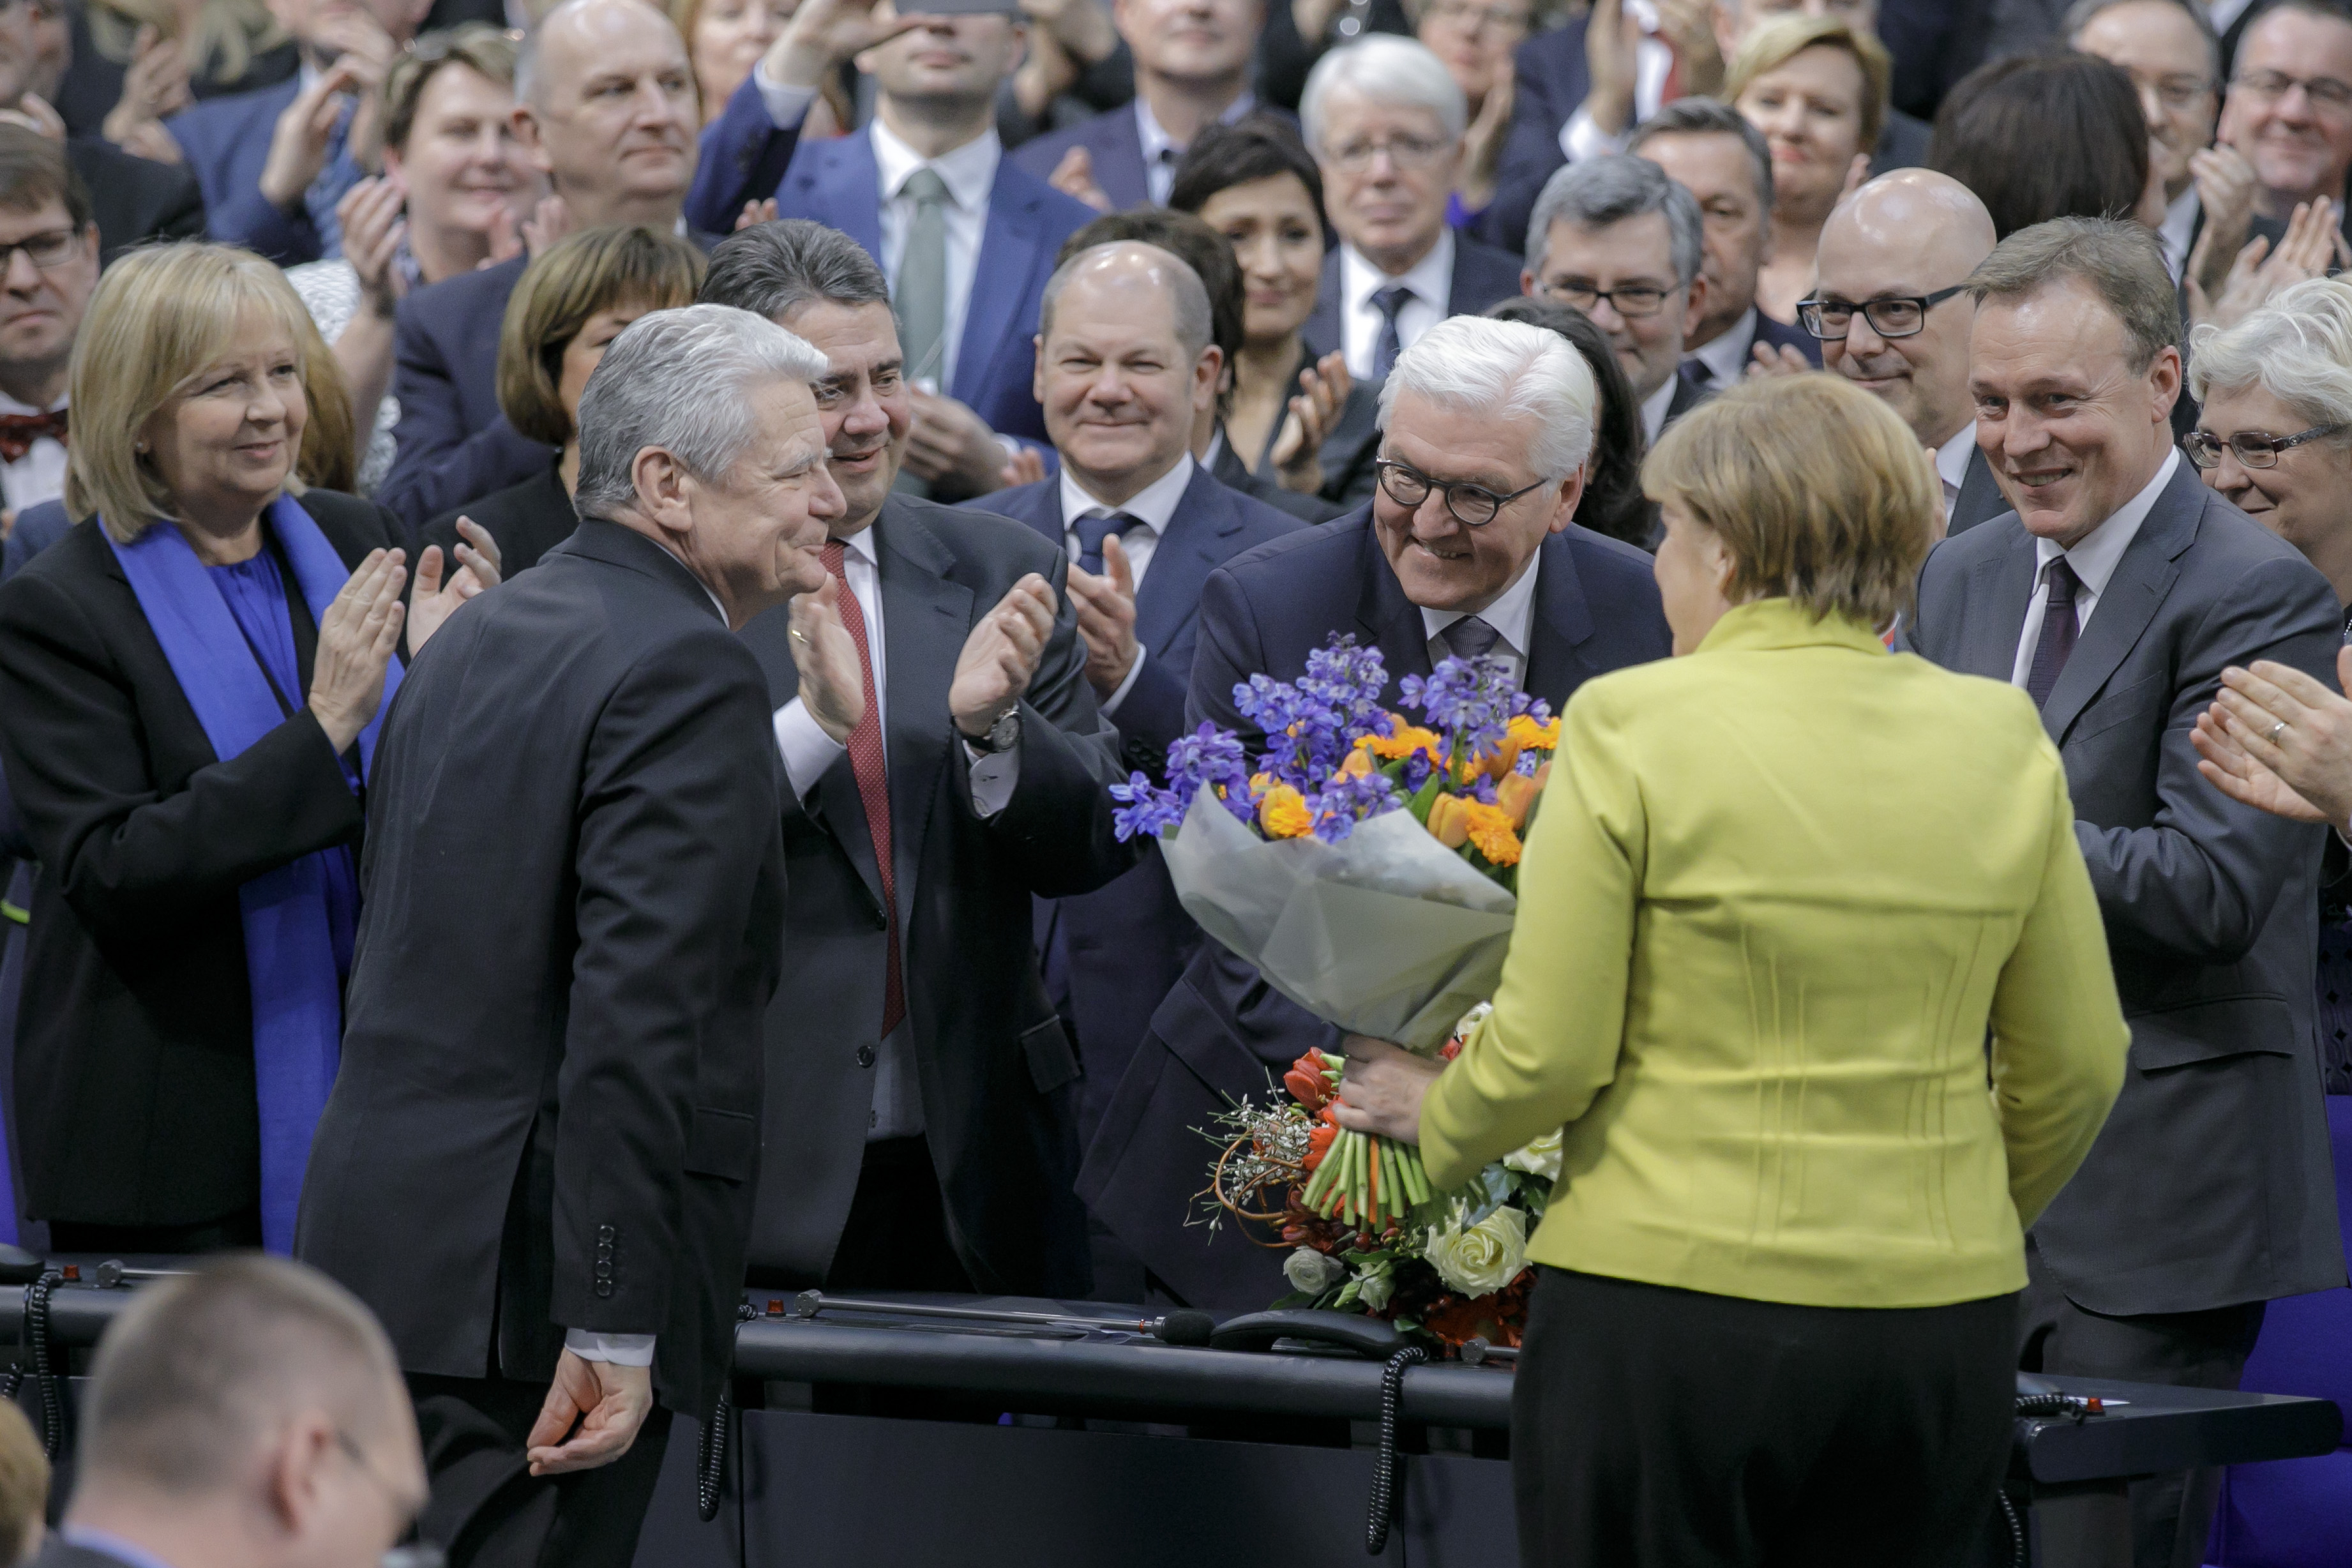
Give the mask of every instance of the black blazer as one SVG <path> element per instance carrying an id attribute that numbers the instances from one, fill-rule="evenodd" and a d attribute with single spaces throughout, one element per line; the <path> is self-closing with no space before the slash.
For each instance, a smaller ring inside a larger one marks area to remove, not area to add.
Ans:
<path id="1" fill-rule="evenodd" d="M 1444 315 L 1478 314 L 1496 302 L 1519 294 L 1521 268 L 1518 258 L 1456 231 L 1447 300 L 1434 302 Z M 1342 249 L 1336 247 L 1326 255 L 1316 307 L 1301 328 L 1301 342 L 1312 358 L 1344 348 L 1346 337 L 1343 317 L 1344 268 Z M 1377 395 L 1377 384 L 1366 383 L 1367 392 Z"/>
<path id="2" fill-rule="evenodd" d="M 1013 520 L 894 494 L 875 523 L 886 643 L 886 743 L 906 1004 L 929 1144 L 960 1260 L 982 1291 L 1082 1297 L 1090 1274 L 1084 1216 L 1073 1194 L 1078 1065 L 1040 979 L 1032 937 L 1032 896 L 1087 892 L 1132 865 L 1141 847 L 1113 840 L 1108 784 L 1124 778 L 1116 733 L 1099 716 L 1084 669 L 1061 550 Z M 803 801 L 786 786 L 781 808 L 791 890 L 786 936 L 793 974 L 768 1013 L 765 1144 L 752 1262 L 811 1287 L 824 1281 L 850 1212 L 869 1121 L 887 953 L 887 923 L 870 836 L 849 758 L 844 753 Z M 947 714 L 947 691 L 969 631 L 1025 573 L 1050 581 L 1062 605 L 1052 637 L 1023 704 L 1018 783 L 1005 809 L 983 822 L 971 810 L 969 765 Z M 785 612 L 778 608 L 741 632 L 767 675 L 770 703 L 781 708 L 798 691 Z"/>
<path id="3" fill-rule="evenodd" d="M 2323 830 L 2238 805 L 2200 776 L 2189 734 L 2215 695 L 2222 668 L 2271 658 L 2331 681 L 2343 614 L 2331 587 L 2299 552 L 2207 488 L 2184 458 L 2121 558 L 2041 715 L 2062 758 L 2132 1041 L 2125 1086 L 2088 1158 L 2036 1223 L 2032 1237 L 2053 1279 L 2083 1308 L 2110 1316 L 2195 1311 L 2342 1286 L 2346 1277 L 2314 1028 L 2318 866 Z M 2037 546 L 2011 510 L 1939 543 L 1923 569 L 1909 642 L 1926 658 L 1961 672 L 2008 681 L 2037 571 Z"/>
<path id="4" fill-rule="evenodd" d="M 1305 494 L 1286 489 L 1279 483 L 1251 469 L 1235 450 L 1230 439 L 1221 438 L 1209 468 L 1213 478 L 1231 489 L 1310 523 L 1323 521 L 1339 514 L 1344 509 L 1317 494 Z"/>
<path id="5" fill-rule="evenodd" d="M 572 498 L 564 489 L 554 463 L 548 463 L 534 476 L 478 500 L 450 510 L 425 525 L 419 536 L 419 550 L 438 543 L 445 552 L 444 576 L 455 567 L 454 549 L 460 541 L 456 524 L 461 515 L 486 528 L 501 551 L 501 576 L 509 577 L 533 565 L 548 552 L 572 535 L 579 521 Z"/>
<path id="6" fill-rule="evenodd" d="M 1339 1032 L 1271 990 L 1253 967 L 1212 942 L 1204 944 L 1151 1016 L 1148 1032 L 1111 1099 L 1080 1174 L 1078 1190 L 1095 1214 L 1187 1303 L 1216 1310 L 1256 1310 L 1282 1293 L 1280 1251 L 1262 1248 L 1228 1222 L 1213 1237 L 1191 1220 L 1213 1151 L 1193 1130 L 1244 1096 L 1258 1098 L 1309 1047 L 1338 1050 Z M 1349 633 L 1384 651 L 1391 708 L 1402 676 L 1430 672 L 1424 623 L 1381 552 L 1369 508 L 1264 545 L 1211 573 L 1203 588 L 1186 719 L 1234 731 L 1255 754 L 1261 741 L 1233 707 L 1233 686 L 1256 673 L 1294 679 L 1333 631 Z M 1573 525 L 1541 544 L 1525 689 L 1559 708 L 1584 680 L 1611 669 L 1665 657 L 1672 647 L 1648 555 Z"/>
<path id="7" fill-rule="evenodd" d="M 152 239 L 173 240 L 203 237 L 206 215 L 199 184 L 185 167 L 161 163 L 132 155 L 96 137 L 72 137 L 65 144 L 68 160 L 89 193 L 93 218 L 100 229 L 102 263 L 110 263 L 127 247 Z"/>
<path id="8" fill-rule="evenodd" d="M 219 761 L 99 526 L 75 527 L 0 589 L 0 758 L 42 864 L 35 887 L 16 1061 L 16 1122 L 28 1211 L 40 1218 L 121 1226 L 195 1225 L 234 1215 L 258 1200 L 258 1135 L 249 992 L 237 889 L 256 875 L 361 834 L 362 808 L 315 718 L 303 708 L 235 759 Z M 369 501 L 313 489 L 299 500 L 346 563 L 404 541 L 394 518 Z M 299 591 L 288 596 L 303 689 L 308 689 L 317 633 Z"/>
<path id="9" fill-rule="evenodd" d="M 406 1372 L 542 1382 L 552 1374 L 565 1330 L 657 1334 L 654 1382 L 666 1407 L 705 1415 L 730 1356 L 758 1152 L 759 1019 L 780 974 L 783 883 L 776 811 L 779 769 L 761 672 L 694 576 L 643 534 L 591 521 L 532 570 L 475 600 L 436 634 L 405 679 L 379 740 L 341 1069 L 319 1128 L 303 1195 L 296 1253 L 349 1286 L 383 1321 Z"/>

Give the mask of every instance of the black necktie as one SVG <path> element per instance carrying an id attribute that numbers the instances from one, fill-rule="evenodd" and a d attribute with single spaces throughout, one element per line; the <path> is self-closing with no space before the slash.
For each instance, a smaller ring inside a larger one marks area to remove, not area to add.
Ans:
<path id="1" fill-rule="evenodd" d="M 2047 595 L 2042 622 L 2029 675 L 2027 690 L 2038 708 L 2044 706 L 2075 645 L 2079 630 L 2075 599 L 2080 580 L 2063 556 L 2053 559 L 2044 570 Z"/>
<path id="2" fill-rule="evenodd" d="M 1693 357 L 1684 361 L 1681 367 L 1683 373 L 1696 385 L 1702 388 L 1711 385 L 1715 378 L 1715 374 L 1710 365 L 1703 359 Z"/>
<path id="3" fill-rule="evenodd" d="M 1454 658 L 1475 659 L 1492 651 L 1499 639 L 1499 631 L 1476 615 L 1462 616 L 1441 630 L 1438 636 Z"/>
<path id="4" fill-rule="evenodd" d="M 1412 289 L 1401 284 L 1393 284 L 1375 291 L 1370 299 L 1383 317 L 1382 328 L 1376 341 L 1371 367 L 1371 381 L 1377 383 L 1386 379 L 1402 350 L 1398 317 L 1404 305 L 1417 298 Z"/>
<path id="5" fill-rule="evenodd" d="M 1125 512 L 1108 514 L 1094 512 L 1079 519 L 1074 528 L 1080 546 L 1076 565 L 1097 576 L 1105 574 L 1104 541 L 1112 534 L 1123 535 L 1129 529 L 1139 525 L 1139 520 Z"/>

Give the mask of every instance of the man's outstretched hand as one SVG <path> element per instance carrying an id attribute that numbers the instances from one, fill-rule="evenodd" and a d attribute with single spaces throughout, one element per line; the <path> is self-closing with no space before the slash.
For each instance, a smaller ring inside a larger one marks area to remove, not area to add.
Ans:
<path id="1" fill-rule="evenodd" d="M 530 1475 L 541 1477 L 593 1469 L 618 1460 L 630 1449 L 653 1407 L 649 1368 L 587 1361 L 568 1349 L 562 1352 L 548 1396 L 525 1444 Z"/>

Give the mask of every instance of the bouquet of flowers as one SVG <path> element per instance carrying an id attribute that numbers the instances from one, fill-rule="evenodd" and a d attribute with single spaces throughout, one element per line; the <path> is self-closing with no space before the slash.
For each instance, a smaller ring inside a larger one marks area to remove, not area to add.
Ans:
<path id="1" fill-rule="evenodd" d="M 1335 636 L 1293 683 L 1258 675 L 1234 689 L 1236 709 L 1266 736 L 1255 759 L 1234 734 L 1206 724 L 1170 747 L 1165 787 L 1139 773 L 1113 789 L 1119 835 L 1155 834 L 1183 906 L 1210 934 L 1254 964 L 1275 989 L 1339 1028 L 1394 1041 L 1423 1056 L 1438 1053 L 1467 1011 L 1491 997 L 1508 942 L 1522 839 L 1537 809 L 1560 730 L 1544 704 L 1517 691 L 1501 658 L 1444 659 L 1427 679 L 1409 675 L 1400 684 L 1402 706 L 1419 711 L 1420 724 L 1381 706 L 1387 676 L 1380 651 Z M 1222 1211 L 1297 1228 L 1288 1213 L 1375 1241 L 1458 1202 L 1464 1225 L 1475 1228 L 1508 1205 L 1432 1192 L 1416 1149 L 1339 1130 L 1328 1113 L 1344 1064 L 1319 1057 L 1297 1063 L 1286 1082 L 1308 1113 L 1234 1111 L 1274 1121 L 1227 1126 L 1213 1138 L 1227 1148 L 1210 1189 Z M 1283 1214 L 1250 1208 L 1277 1186 L 1286 1193 Z M 1242 1171 L 1227 1172 L 1246 1144 Z"/>

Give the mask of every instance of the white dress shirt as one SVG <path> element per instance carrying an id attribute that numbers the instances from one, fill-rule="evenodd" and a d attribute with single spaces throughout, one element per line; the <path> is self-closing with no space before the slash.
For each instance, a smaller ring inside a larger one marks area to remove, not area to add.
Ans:
<path id="1" fill-rule="evenodd" d="M 2077 577 L 2075 607 L 2078 634 L 2086 626 L 2126 550 L 2141 528 L 2157 500 L 2176 471 L 2181 457 L 2175 448 L 2148 484 L 2070 550 L 2047 539 L 2036 538 L 2036 582 L 2027 609 L 2013 665 L 2011 684 L 2022 689 L 2027 687 L 2043 622 L 2048 595 L 2045 568 L 2063 555 Z"/>
<path id="2" fill-rule="evenodd" d="M 1150 109 L 1144 95 L 1139 92 L 1133 100 L 1132 107 L 1138 129 L 1150 202 L 1155 206 L 1164 206 L 1170 198 L 1175 175 L 1175 166 L 1185 149 L 1176 143 Z M 1220 123 L 1232 126 L 1256 108 L 1255 95 L 1245 90 L 1217 117 Z"/>
<path id="3" fill-rule="evenodd" d="M 1964 483 L 1970 458 L 1975 450 L 1974 423 L 1963 425 L 1950 438 L 1936 448 L 1935 466 L 1941 482 L 1947 512 L 1955 505 Z"/>
<path id="4" fill-rule="evenodd" d="M 1704 364 L 1711 378 L 1705 384 L 1719 392 L 1738 384 L 1744 376 L 1758 330 L 1758 310 L 1752 306 L 1727 330 L 1703 346 L 1685 353 L 1685 362 Z"/>
<path id="5" fill-rule="evenodd" d="M 2166 265 L 2176 285 L 2180 281 L 2187 258 L 2192 246 L 2201 208 L 2198 191 L 2193 183 L 2179 196 L 2169 204 L 2158 233 Z"/>
<path id="6" fill-rule="evenodd" d="M 1406 286 L 1415 296 L 1400 310 L 1397 320 L 1400 349 L 1411 346 L 1419 336 L 1448 315 L 1454 241 L 1450 226 L 1441 228 L 1435 245 L 1421 261 L 1401 277 L 1390 277 L 1350 245 L 1342 246 L 1343 354 L 1352 377 L 1368 382 L 1383 322 L 1381 311 L 1372 301 L 1372 294 L 1392 283 Z"/>
<path id="7" fill-rule="evenodd" d="M 1499 634 L 1492 653 L 1508 662 L 1514 685 L 1524 687 L 1531 631 L 1534 600 L 1541 557 L 1539 549 L 1496 600 L 1476 615 Z M 1453 654 L 1440 634 L 1464 616 L 1459 612 L 1435 610 L 1424 606 L 1421 608 L 1432 666 Z"/>
<path id="8" fill-rule="evenodd" d="M 1633 127 L 1654 115 L 1663 104 L 1664 88 L 1674 62 L 1672 47 L 1656 36 L 1659 21 L 1652 0 L 1625 0 L 1623 10 L 1643 29 L 1636 47 L 1636 76 L 1630 123 L 1613 134 L 1601 131 L 1585 107 L 1579 106 L 1560 130 L 1559 142 L 1564 156 L 1571 163 L 1596 156 L 1622 153 Z"/>
<path id="9" fill-rule="evenodd" d="M 2206 0 L 2206 12 L 2216 35 L 2225 33 L 2250 7 L 2253 0 Z"/>
<path id="10" fill-rule="evenodd" d="M 1130 567 L 1135 589 L 1139 595 L 1160 539 L 1173 520 L 1174 513 L 1192 479 L 1196 465 L 1189 452 L 1184 452 L 1167 472 L 1119 506 L 1100 500 L 1084 489 L 1066 462 L 1060 469 L 1059 490 L 1066 531 L 1066 555 L 1075 566 L 1082 552 L 1076 523 L 1088 514 L 1126 512 L 1145 526 L 1120 538 Z M 1117 689 L 1099 705 L 1104 717 L 1113 716 L 1132 689 L 1148 657 L 1148 648 L 1139 640 L 1137 659 Z"/>
<path id="11" fill-rule="evenodd" d="M 1654 446 L 1664 430 L 1676 390 L 1678 377 L 1669 377 L 1659 388 L 1642 402 L 1640 411 L 1647 446 Z"/>
<path id="12" fill-rule="evenodd" d="M 61 497 L 68 462 L 65 445 L 44 436 L 34 442 L 21 459 L 0 466 L 0 491 L 8 509 L 20 513 L 31 506 Z M 37 416 L 52 411 L 27 405 L 0 393 L 0 416 Z M 61 396 L 52 408 L 66 408 L 68 401 Z"/>

